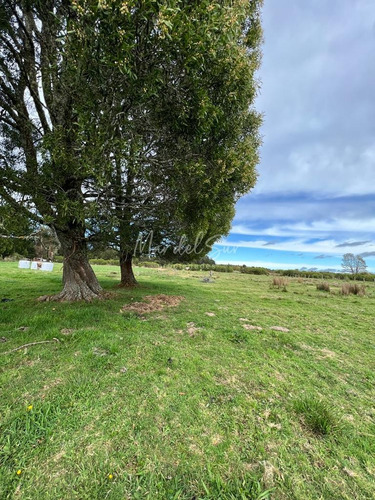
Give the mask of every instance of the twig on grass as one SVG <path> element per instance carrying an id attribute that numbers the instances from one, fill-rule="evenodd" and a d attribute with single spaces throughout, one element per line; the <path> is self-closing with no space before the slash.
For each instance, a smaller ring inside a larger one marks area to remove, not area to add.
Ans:
<path id="1" fill-rule="evenodd" d="M 8 354 L 22 349 L 25 348 L 36 345 L 41 344 L 57 342 L 60 342 L 60 340 L 56 338 L 53 338 L 53 340 L 49 340 L 34 342 L 28 343 L 20 346 L 11 350 L 4 352 L 0 353 L 1 354 Z"/>

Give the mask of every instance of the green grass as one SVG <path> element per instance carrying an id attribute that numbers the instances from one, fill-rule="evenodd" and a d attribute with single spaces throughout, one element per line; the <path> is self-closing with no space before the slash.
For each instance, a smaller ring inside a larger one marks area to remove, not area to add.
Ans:
<path id="1" fill-rule="evenodd" d="M 317 280 L 289 279 L 286 292 L 270 286 L 272 277 L 218 273 L 214 284 L 200 282 L 205 273 L 137 268 L 135 273 L 141 285 L 133 290 L 112 288 L 119 280 L 118 267 L 98 266 L 94 268 L 104 288 L 113 292 L 113 299 L 88 304 L 38 303 L 36 296 L 59 291 L 61 284 L 61 265 L 52 274 L 18 269 L 15 263 L 0 263 L 0 298 L 14 299 L 0 304 L 0 353 L 28 343 L 56 339 L 60 342 L 36 345 L 8 354 L 0 354 L 0 418 L 0 499 L 151 499 L 330 499 L 372 499 L 375 495 L 375 336 L 374 326 L 375 284 L 368 284 L 366 297 L 340 295 L 341 283 L 330 282 L 331 292 L 323 294 L 316 289 Z M 134 312 L 120 312 L 122 306 L 156 293 L 185 296 L 179 306 L 139 317 Z M 244 325 L 259 326 L 262 330 L 246 329 Z M 273 326 L 286 327 L 289 331 L 272 330 Z"/>

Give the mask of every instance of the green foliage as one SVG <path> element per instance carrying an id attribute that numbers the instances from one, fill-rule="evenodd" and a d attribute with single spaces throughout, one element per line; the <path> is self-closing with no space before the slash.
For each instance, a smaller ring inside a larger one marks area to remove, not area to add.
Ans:
<path id="1" fill-rule="evenodd" d="M 245 274 L 264 275 L 269 275 L 270 273 L 270 271 L 268 269 L 259 267 L 253 267 L 241 266 L 240 272 Z"/>
<path id="2" fill-rule="evenodd" d="M 119 264 L 119 263 L 118 259 L 109 259 L 95 258 L 91 258 L 89 262 L 93 265 L 105 265 L 118 266 Z"/>
<path id="3" fill-rule="evenodd" d="M 234 203 L 255 184 L 260 142 L 259 129 L 261 118 L 253 107 L 258 85 L 254 74 L 259 66 L 261 37 L 259 1 L 216 4 L 208 1 L 188 3 L 146 1 L 131 7 L 119 0 L 110 3 L 76 2 L 77 28 L 85 27 L 82 35 L 89 53 L 96 47 L 102 56 L 93 61 L 92 71 L 105 73 L 106 83 L 98 91 L 96 98 L 101 104 L 90 127 L 95 134 L 97 125 L 109 134 L 107 143 L 112 145 L 112 165 L 102 173 L 106 196 L 100 198 L 90 221 L 90 231 L 115 244 L 122 254 L 141 255 L 145 251 L 135 246 L 139 235 L 150 240 L 145 249 L 162 260 L 189 262 L 206 254 L 218 238 L 229 231 Z M 188 252 L 188 246 L 194 247 L 194 252 Z"/>

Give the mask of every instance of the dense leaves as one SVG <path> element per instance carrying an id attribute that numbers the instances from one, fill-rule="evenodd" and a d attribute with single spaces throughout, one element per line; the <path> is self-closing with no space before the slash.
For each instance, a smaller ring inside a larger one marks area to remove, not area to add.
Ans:
<path id="1" fill-rule="evenodd" d="M 75 282 L 95 279 L 87 261 L 86 251 L 87 237 L 92 244 L 114 245 L 122 256 L 131 256 L 138 236 L 153 231 L 154 245 L 170 248 L 184 236 L 196 243 L 198 233 L 202 245 L 198 253 L 206 253 L 212 243 L 229 229 L 235 201 L 255 184 L 255 167 L 258 161 L 260 115 L 252 108 L 258 85 L 255 74 L 259 65 L 261 36 L 259 13 L 261 1 L 188 2 L 177 0 L 162 1 L 32 0 L 6 0 L 0 12 L 0 97 L 2 135 L 0 165 L 0 197 L 30 220 L 48 225 L 56 231 L 65 259 L 65 286 L 67 277 Z M 95 282 L 92 293 L 96 295 L 100 287 Z M 80 268 L 86 269 L 83 275 L 78 276 Z"/>

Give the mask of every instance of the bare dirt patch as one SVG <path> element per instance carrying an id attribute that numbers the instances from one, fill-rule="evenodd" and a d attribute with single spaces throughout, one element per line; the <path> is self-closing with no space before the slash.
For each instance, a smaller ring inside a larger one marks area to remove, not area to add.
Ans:
<path id="1" fill-rule="evenodd" d="M 215 313 L 211 312 L 205 312 L 206 315 L 210 317 L 212 317 L 216 316 Z"/>
<path id="2" fill-rule="evenodd" d="M 289 332 L 291 331 L 287 328 L 279 326 L 271 326 L 270 329 L 276 331 L 285 332 Z"/>
<path id="3" fill-rule="evenodd" d="M 94 347 L 92 350 L 93 354 L 94 354 L 100 357 L 106 356 L 110 353 L 108 351 L 99 347 Z"/>
<path id="4" fill-rule="evenodd" d="M 66 328 L 64 328 L 60 330 L 60 333 L 63 335 L 69 335 L 73 333 L 74 331 L 74 329 Z"/>
<path id="5" fill-rule="evenodd" d="M 241 325 L 247 330 L 251 330 L 262 331 L 262 327 L 249 324 L 245 324 Z"/>
<path id="6" fill-rule="evenodd" d="M 188 322 L 186 326 L 186 330 L 180 329 L 176 331 L 178 334 L 182 335 L 187 333 L 190 337 L 195 337 L 196 333 L 200 331 L 200 328 L 196 326 L 197 325 L 193 322 Z"/>
<path id="7" fill-rule="evenodd" d="M 181 296 L 172 296 L 161 294 L 157 295 L 150 295 L 143 298 L 145 302 L 136 302 L 126 305 L 122 307 L 121 312 L 126 311 L 133 311 L 139 314 L 144 314 L 162 310 L 167 307 L 174 307 L 178 306 L 180 302 L 185 298 Z"/>
<path id="8" fill-rule="evenodd" d="M 315 348 L 304 343 L 300 343 L 299 346 L 304 350 L 309 351 L 316 354 L 317 355 L 317 359 L 325 359 L 327 358 L 332 359 L 336 357 L 336 353 L 333 351 L 326 348 Z"/>
<path id="9" fill-rule="evenodd" d="M 197 328 L 194 322 L 189 322 L 187 325 L 187 333 L 191 336 L 195 336 L 195 335 L 199 330 L 198 326 Z"/>

